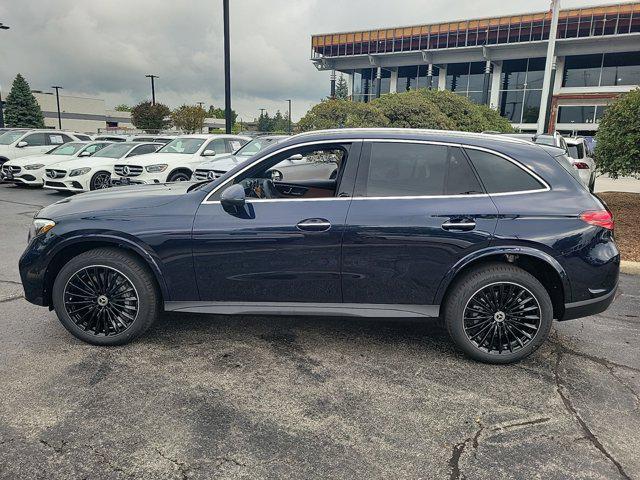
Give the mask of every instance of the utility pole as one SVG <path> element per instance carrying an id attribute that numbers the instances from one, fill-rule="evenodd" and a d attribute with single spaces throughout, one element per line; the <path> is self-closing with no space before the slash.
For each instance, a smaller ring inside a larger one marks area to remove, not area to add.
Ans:
<path id="1" fill-rule="evenodd" d="M 4 104 L 2 100 L 1 93 L 1 88 L 0 91 L 0 128 L 4 128 L 5 124 L 4 121 L 4 117 L 3 108 Z M 0 30 L 6 30 L 10 29 L 10 27 L 0 22 Z"/>
<path id="2" fill-rule="evenodd" d="M 292 101 L 293 100 L 290 99 L 286 100 L 288 103 L 288 132 L 290 136 L 292 133 L 292 126 L 291 111 L 291 107 Z"/>
<path id="3" fill-rule="evenodd" d="M 52 86 L 51 88 L 55 89 L 56 93 L 57 111 L 58 120 L 58 124 L 60 131 L 62 128 L 61 117 L 61 113 L 59 97 L 59 90 L 64 89 L 60 86 Z"/>
<path id="4" fill-rule="evenodd" d="M 231 134 L 232 124 L 231 101 L 231 86 L 230 63 L 230 45 L 229 22 L 229 0 L 223 0 L 223 10 L 224 32 L 224 59 L 225 81 L 225 130 L 227 134 Z"/>
<path id="5" fill-rule="evenodd" d="M 145 77 L 150 78 L 151 82 L 152 100 L 152 105 L 156 106 L 155 105 L 156 103 L 155 96 L 155 88 L 154 81 L 156 78 L 160 78 L 156 75 L 150 74 L 146 75 L 145 76 Z"/>
<path id="6" fill-rule="evenodd" d="M 202 109 L 204 109 L 203 106 L 205 102 L 196 102 L 197 105 Z"/>
<path id="7" fill-rule="evenodd" d="M 553 93 L 553 85 L 555 80 L 556 66 L 555 47 L 560 6 L 560 0 L 551 0 L 552 20 L 550 28 L 547 50 L 540 109 L 539 114 L 537 128 L 537 134 L 541 134 L 547 130 L 549 124 L 549 120 L 551 101 Z"/>

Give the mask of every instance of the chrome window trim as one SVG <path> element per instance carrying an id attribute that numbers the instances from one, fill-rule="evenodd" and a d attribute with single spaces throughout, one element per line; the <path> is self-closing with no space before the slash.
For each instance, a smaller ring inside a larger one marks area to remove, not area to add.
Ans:
<path id="1" fill-rule="evenodd" d="M 512 163 L 539 182 L 544 188 L 529 190 L 493 193 L 473 194 L 465 195 L 461 194 L 447 195 L 400 196 L 352 197 L 327 197 L 306 199 L 302 198 L 280 199 L 247 199 L 247 203 L 318 201 L 370 200 L 427 199 L 462 198 L 478 198 L 495 196 L 521 195 L 526 194 L 546 192 L 551 190 L 550 185 L 529 167 L 500 152 L 484 147 L 451 142 L 428 140 L 368 138 L 362 139 L 345 139 L 322 140 L 291 145 L 271 153 L 263 158 L 259 162 L 248 165 L 226 181 L 212 190 L 200 204 L 219 204 L 220 200 L 209 200 L 209 198 L 238 176 L 259 163 L 288 150 L 306 146 L 336 143 L 374 142 L 379 143 L 409 143 L 448 146 L 483 151 L 500 157 Z"/>

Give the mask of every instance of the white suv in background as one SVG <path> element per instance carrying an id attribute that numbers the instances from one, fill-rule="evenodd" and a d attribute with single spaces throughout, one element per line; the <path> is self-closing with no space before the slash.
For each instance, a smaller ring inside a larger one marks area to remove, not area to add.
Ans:
<path id="1" fill-rule="evenodd" d="M 57 163 L 90 156 L 111 143 L 107 142 L 69 142 L 54 148 L 43 155 L 34 155 L 7 161 L 2 167 L 2 173 L 5 181 L 13 182 L 18 185 L 43 186 L 44 182 L 45 168 L 50 165 Z"/>
<path id="2" fill-rule="evenodd" d="M 147 155 L 141 158 L 128 159 L 115 165 L 113 181 L 114 184 L 138 184 L 161 183 L 177 181 L 189 181 L 195 168 L 205 160 L 220 154 L 235 152 L 252 139 L 249 137 L 234 135 L 196 134 L 179 136 L 164 146 L 154 154 Z"/>
<path id="3" fill-rule="evenodd" d="M 70 142 L 82 140 L 76 137 L 74 133 L 70 132 L 55 130 L 12 130 L 0 135 L 0 165 L 9 160 L 32 155 L 39 155 L 43 154 L 57 146 Z"/>
<path id="4" fill-rule="evenodd" d="M 565 139 L 567 146 L 568 155 L 571 159 L 574 166 L 578 171 L 580 177 L 584 184 L 593 192 L 595 187 L 595 181 L 596 177 L 595 168 L 596 167 L 594 159 L 588 155 L 588 148 L 585 139 L 581 137 L 568 138 L 566 136 Z"/>
<path id="5" fill-rule="evenodd" d="M 81 192 L 102 189 L 110 187 L 114 164 L 122 162 L 125 158 L 148 154 L 156 151 L 163 145 L 156 143 L 147 143 L 121 142 L 108 145 L 90 157 L 82 157 L 49 165 L 46 169 L 44 188 L 64 191 Z"/>

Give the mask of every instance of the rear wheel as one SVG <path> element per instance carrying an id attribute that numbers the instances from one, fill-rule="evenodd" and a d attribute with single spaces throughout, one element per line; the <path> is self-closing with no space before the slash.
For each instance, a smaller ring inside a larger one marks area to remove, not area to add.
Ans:
<path id="1" fill-rule="evenodd" d="M 52 294 L 53 303 L 57 316 L 68 331 L 81 340 L 96 345 L 118 345 L 126 343 L 143 334 L 157 318 L 161 309 L 160 298 L 153 276 L 142 262 L 133 256 L 117 249 L 101 248 L 82 253 L 68 262 L 60 271 L 55 279 Z"/>
<path id="2" fill-rule="evenodd" d="M 111 180 L 109 172 L 97 172 L 92 178 L 90 182 L 90 190 L 96 190 L 109 188 L 111 185 Z"/>
<path id="3" fill-rule="evenodd" d="M 550 297 L 544 286 L 532 275 L 516 266 L 505 264 L 490 264 L 473 270 L 465 274 L 454 286 L 445 304 L 444 321 L 451 338 L 470 357 L 483 362 L 504 364 L 521 360 L 536 350 L 548 337 L 553 317 L 553 309 Z"/>

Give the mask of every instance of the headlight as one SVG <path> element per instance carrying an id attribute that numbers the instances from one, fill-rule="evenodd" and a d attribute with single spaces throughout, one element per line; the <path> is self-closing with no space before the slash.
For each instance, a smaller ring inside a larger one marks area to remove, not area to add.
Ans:
<path id="1" fill-rule="evenodd" d="M 30 240 L 34 237 L 38 235 L 43 234 L 49 231 L 56 225 L 54 221 L 47 219 L 36 218 L 34 219 L 31 227 L 29 233 L 28 239 Z"/>
<path id="2" fill-rule="evenodd" d="M 83 168 L 75 169 L 71 170 L 70 174 L 68 175 L 71 177 L 76 176 L 83 175 L 89 172 L 92 169 L 89 167 L 85 167 Z"/>
<path id="3" fill-rule="evenodd" d="M 147 172 L 152 173 L 162 172 L 165 171 L 168 165 L 166 164 L 156 164 L 154 165 L 150 165 L 145 167 Z"/>
<path id="4" fill-rule="evenodd" d="M 36 170 L 41 168 L 44 167 L 44 164 L 29 164 L 31 165 L 26 165 L 23 167 L 27 170 Z"/>

